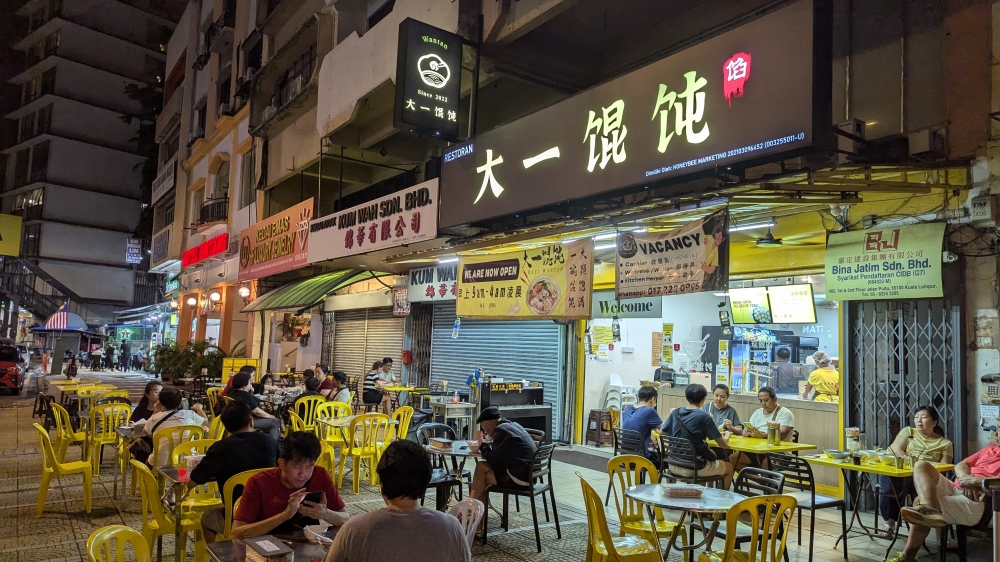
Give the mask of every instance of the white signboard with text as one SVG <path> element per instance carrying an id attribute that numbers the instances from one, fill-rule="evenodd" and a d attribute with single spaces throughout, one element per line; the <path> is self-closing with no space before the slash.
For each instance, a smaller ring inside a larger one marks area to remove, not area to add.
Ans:
<path id="1" fill-rule="evenodd" d="M 310 224 L 311 241 L 308 252 L 308 262 L 312 263 L 434 239 L 437 232 L 438 179 L 434 179 L 364 204 L 314 220 Z"/>
<path id="2" fill-rule="evenodd" d="M 458 262 L 453 263 L 439 264 L 432 267 L 411 270 L 408 274 L 408 302 L 420 302 L 447 301 L 456 299 L 457 276 Z"/>

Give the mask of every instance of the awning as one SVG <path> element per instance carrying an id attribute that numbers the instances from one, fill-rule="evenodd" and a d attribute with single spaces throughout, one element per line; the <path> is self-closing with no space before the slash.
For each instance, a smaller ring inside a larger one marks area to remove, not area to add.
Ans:
<path id="1" fill-rule="evenodd" d="M 268 310 L 293 310 L 300 311 L 313 307 L 321 302 L 332 293 L 356 282 L 392 274 L 376 272 L 365 270 L 341 270 L 286 284 L 261 296 L 242 309 L 244 313 Z"/>
<path id="2" fill-rule="evenodd" d="M 150 315 L 150 314 L 158 312 L 164 308 L 169 306 L 169 301 L 159 303 L 125 310 L 123 310 L 114 312 L 116 322 L 126 322 L 126 321 L 143 319 Z"/>

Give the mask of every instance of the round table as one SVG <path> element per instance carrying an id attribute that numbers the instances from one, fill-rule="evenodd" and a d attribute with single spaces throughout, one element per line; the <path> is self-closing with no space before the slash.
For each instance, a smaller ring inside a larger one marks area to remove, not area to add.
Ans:
<path id="1" fill-rule="evenodd" d="M 679 511 L 681 515 L 670 537 L 666 553 L 661 553 L 664 560 L 672 548 L 684 552 L 687 559 L 687 553 L 703 547 L 710 548 L 720 522 L 732 506 L 748 497 L 731 491 L 698 486 L 702 491 L 701 497 L 684 497 L 667 495 L 666 490 L 673 486 L 689 488 L 695 485 L 687 484 L 642 484 L 626 488 L 625 493 L 626 497 L 645 505 L 654 529 L 656 521 L 654 508 Z M 701 543 L 685 546 L 679 546 L 675 544 L 680 533 L 686 516 L 690 511 L 692 519 L 697 518 L 704 534 Z M 701 515 L 711 515 L 712 521 L 710 529 L 706 531 Z M 658 539 L 655 546 L 660 550 Z"/>

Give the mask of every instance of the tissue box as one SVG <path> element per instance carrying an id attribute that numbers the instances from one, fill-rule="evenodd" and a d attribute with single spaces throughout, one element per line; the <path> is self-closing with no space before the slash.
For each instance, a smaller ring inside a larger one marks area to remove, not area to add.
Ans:
<path id="1" fill-rule="evenodd" d="M 246 547 L 246 560 L 250 562 L 292 562 L 294 557 L 293 550 L 277 539 L 270 535 L 266 535 L 261 537 L 245 539 Z"/>

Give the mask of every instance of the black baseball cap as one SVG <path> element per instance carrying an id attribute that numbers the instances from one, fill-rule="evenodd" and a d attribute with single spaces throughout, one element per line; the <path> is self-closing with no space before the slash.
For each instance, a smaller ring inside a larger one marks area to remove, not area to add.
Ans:
<path id="1" fill-rule="evenodd" d="M 496 420 L 502 418 L 498 408 L 492 406 L 482 410 L 475 423 L 481 423 L 485 421 Z"/>

